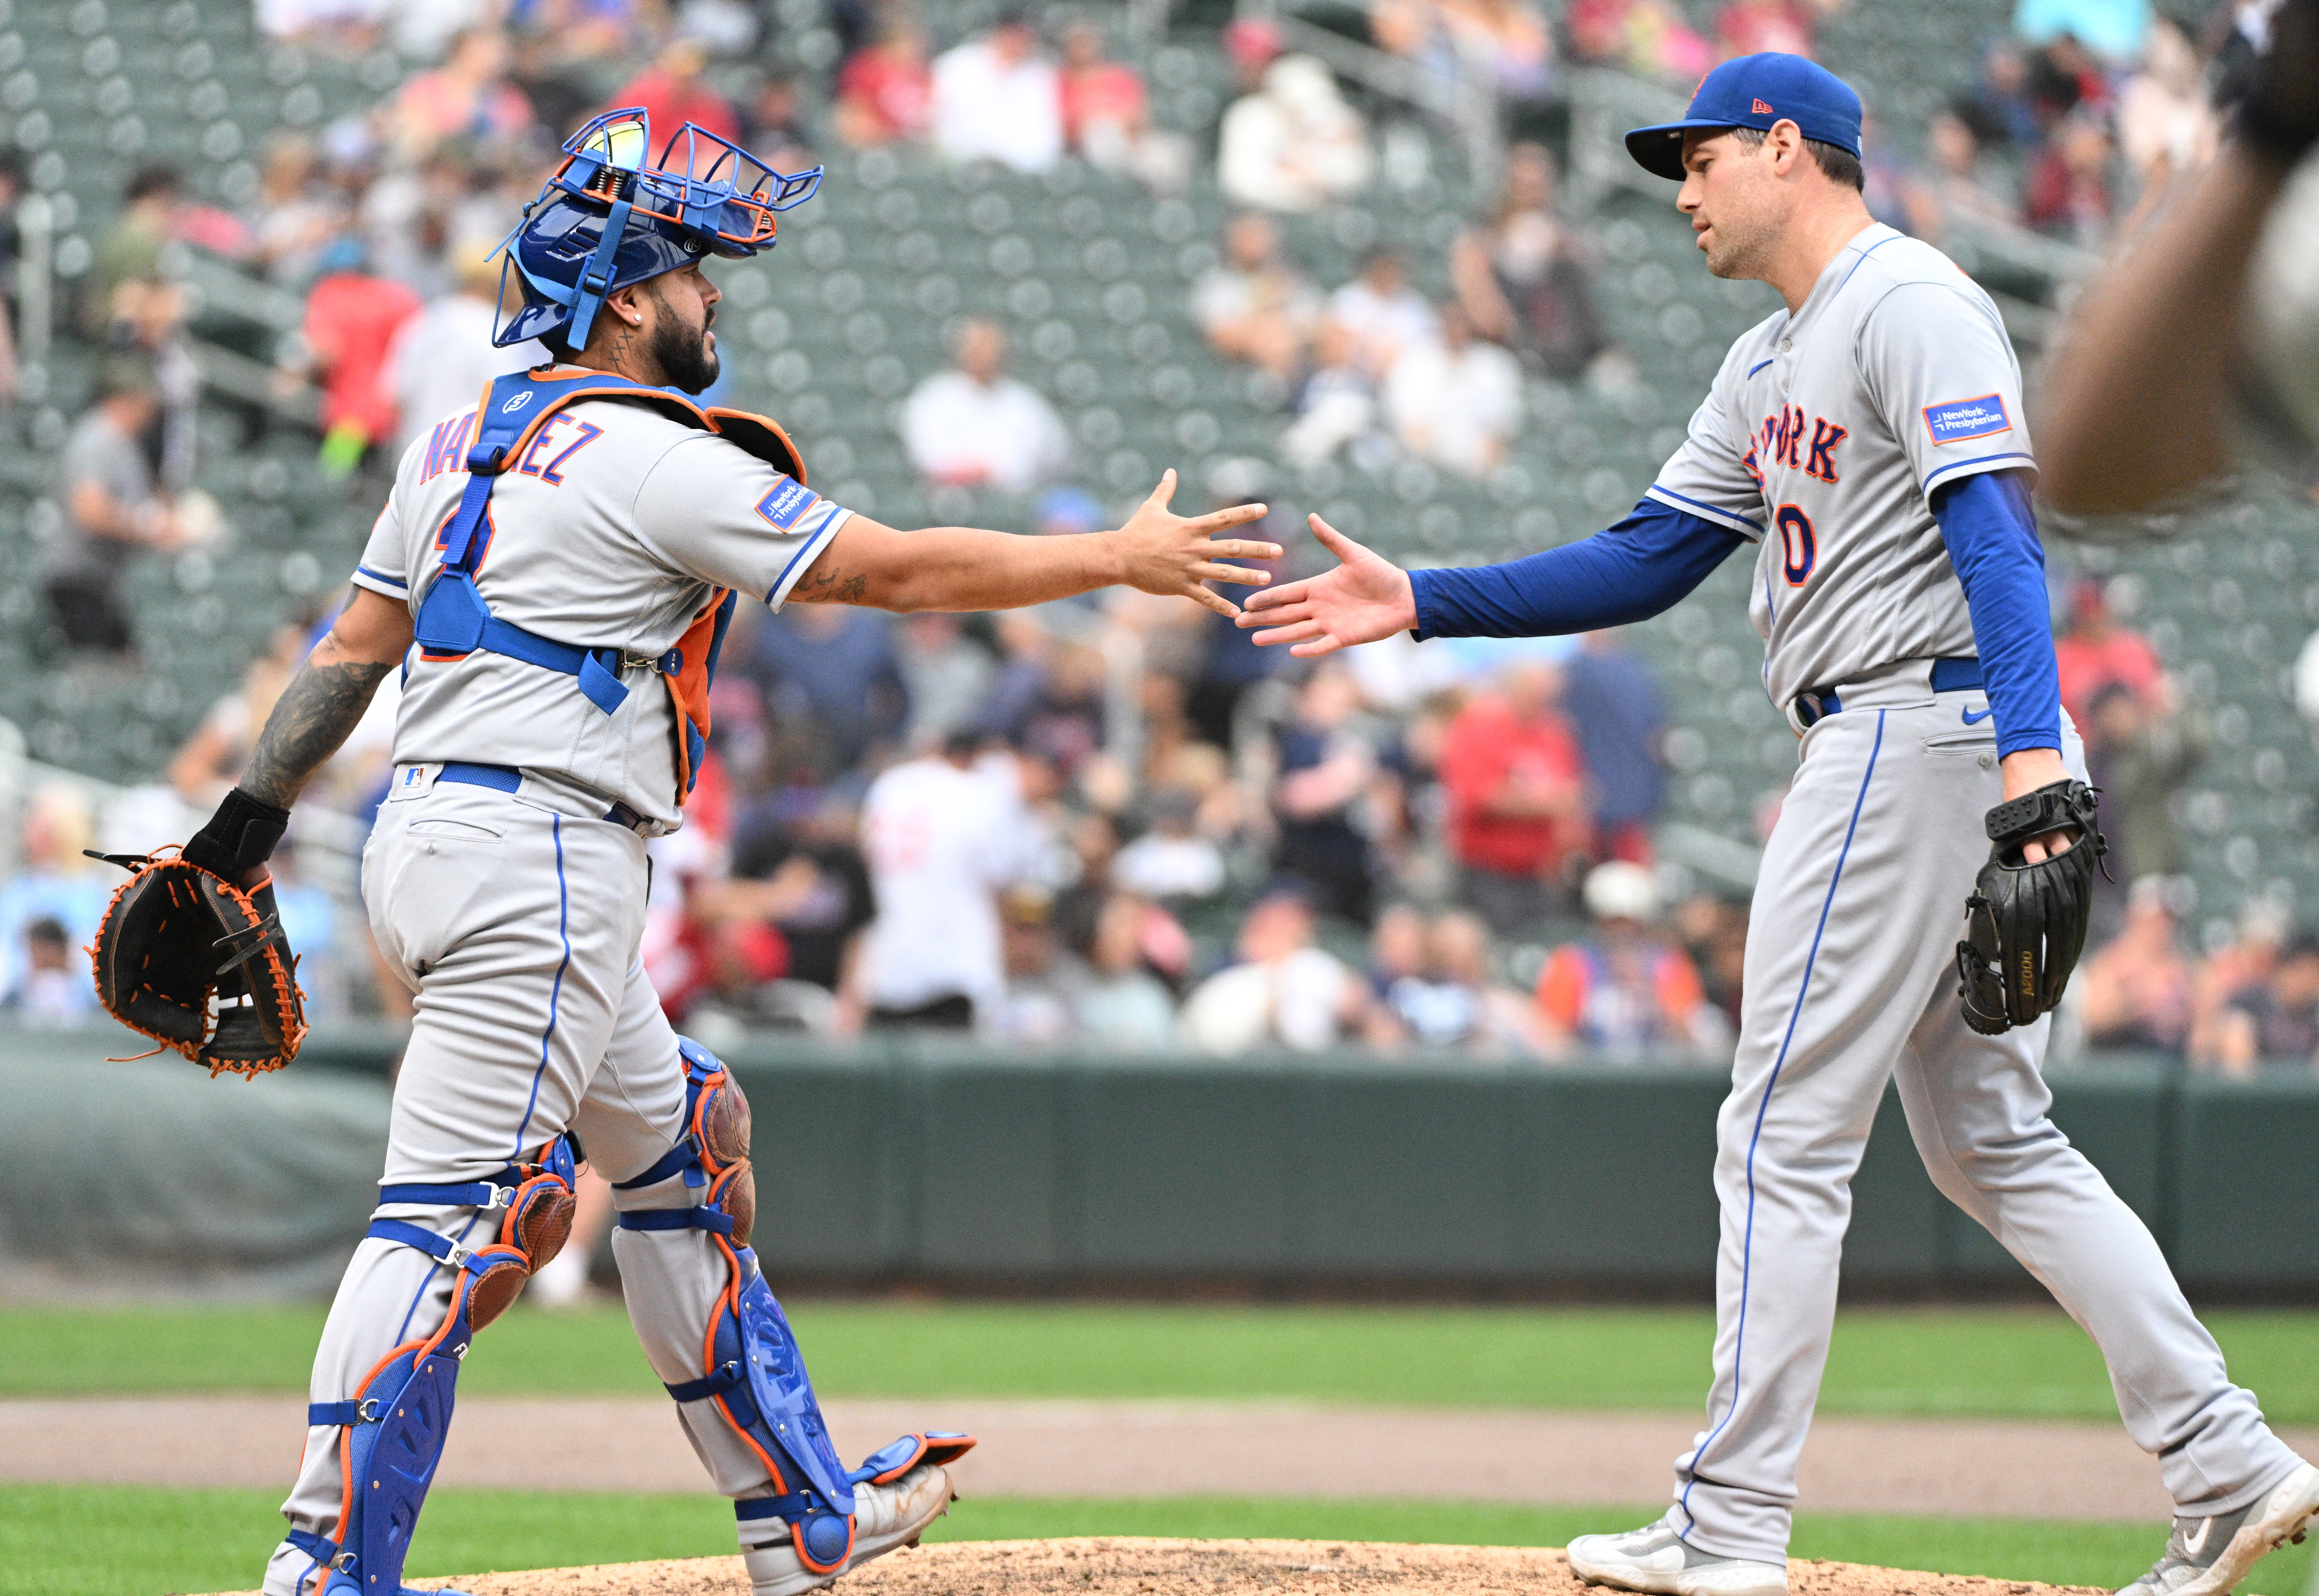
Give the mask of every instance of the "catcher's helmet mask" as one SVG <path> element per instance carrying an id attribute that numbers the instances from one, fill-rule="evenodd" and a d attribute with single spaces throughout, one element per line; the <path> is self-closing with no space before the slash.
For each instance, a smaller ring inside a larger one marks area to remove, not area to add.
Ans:
<path id="1" fill-rule="evenodd" d="M 605 297 L 617 289 L 690 265 L 709 255 L 738 259 L 775 245 L 778 213 L 803 203 L 817 192 L 824 168 L 785 175 L 698 124 L 687 122 L 671 136 L 656 165 L 648 163 L 653 143 L 648 112 L 634 107 L 607 112 L 586 123 L 564 145 L 564 158 L 495 254 L 503 255 L 502 291 L 510 270 L 522 287 L 522 309 L 495 321 L 493 344 L 504 347 L 557 333 L 572 350 L 584 347 Z"/>

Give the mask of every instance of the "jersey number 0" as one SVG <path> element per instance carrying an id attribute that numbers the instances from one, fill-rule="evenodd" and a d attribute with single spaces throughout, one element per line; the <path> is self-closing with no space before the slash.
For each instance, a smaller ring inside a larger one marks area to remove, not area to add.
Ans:
<path id="1" fill-rule="evenodd" d="M 1781 536 L 1783 557 L 1783 574 L 1788 586 L 1800 586 L 1808 580 L 1816 562 L 1816 537 L 1811 520 L 1799 506 L 1789 502 L 1779 507 L 1774 518 Z"/>

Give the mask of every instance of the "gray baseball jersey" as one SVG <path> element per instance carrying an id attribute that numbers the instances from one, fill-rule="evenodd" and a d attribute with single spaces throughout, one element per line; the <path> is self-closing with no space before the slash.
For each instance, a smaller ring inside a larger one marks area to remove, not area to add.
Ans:
<path id="1" fill-rule="evenodd" d="M 850 514 L 733 444 L 631 400 L 578 401 L 553 417 L 494 486 L 476 588 L 495 617 L 578 647 L 620 647 L 629 658 L 627 700 L 607 716 L 564 674 L 490 652 L 437 661 L 415 646 L 408 659 L 393 750 L 398 765 L 473 761 L 564 776 L 671 828 L 677 824 L 674 710 L 651 662 L 677 643 L 717 586 L 777 608 Z M 463 448 L 474 416 L 472 408 L 420 436 L 404 453 L 388 503 L 374 526 L 353 581 L 416 609 L 438 567 L 438 538 L 466 486 Z"/>
<path id="2" fill-rule="evenodd" d="M 1797 314 L 1776 313 L 1735 342 L 1679 448 L 1648 491 L 1650 498 L 1728 527 L 1761 545 L 1749 610 L 1766 644 L 1764 683 L 1775 704 L 1901 659 L 1972 655 L 1976 651 L 1965 599 L 1928 504 L 1934 488 L 1973 472 L 2035 468 L 2022 407 L 2020 371 L 1994 302 L 1937 249 L 1882 225 L 1869 226 L 1836 256 Z"/>

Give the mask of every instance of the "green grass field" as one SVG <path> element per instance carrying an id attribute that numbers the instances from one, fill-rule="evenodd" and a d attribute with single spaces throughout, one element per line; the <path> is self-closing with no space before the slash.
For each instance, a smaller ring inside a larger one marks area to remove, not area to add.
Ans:
<path id="1" fill-rule="evenodd" d="M 1253 1399 L 1505 1407 L 1694 1410 L 1704 1397 L 1712 1317 L 1692 1309 L 1259 1307 L 804 1302 L 790 1310 L 820 1390 L 827 1395 Z M 2115 1418 L 2115 1404 L 2101 1362 L 2083 1333 L 2056 1310 L 1865 1310 L 1839 1315 L 1821 1411 L 1860 1414 Z M 0 1307 L 0 1395 L 304 1390 L 321 1309 L 234 1305 L 158 1308 Z M 564 1313 L 516 1311 L 479 1339 L 462 1383 L 463 1393 L 657 1395 L 659 1390 L 617 1307 Z M 2207 1315 L 2239 1380 L 2259 1392 L 2274 1423 L 2319 1424 L 2319 1313 L 2230 1312 Z"/>
<path id="2" fill-rule="evenodd" d="M 0 1596 L 145 1596 L 252 1588 L 278 1531 L 277 1492 L 246 1490 L 176 1491 L 140 1487 L 11 1486 L 0 1492 Z M 929 1541 L 1093 1535 L 1232 1537 L 1559 1546 L 1578 1533 L 1643 1521 L 1656 1507 L 1539 1510 L 1491 1505 L 1194 1499 L 1104 1502 L 1016 1500 L 963 1504 L 928 1535 Z M 730 1554 L 732 1520 L 721 1502 L 703 1497 L 562 1494 L 442 1489 L 431 1496 L 408 1571 L 412 1576 Z M 1794 1555 L 2114 1588 L 2139 1573 L 2155 1554 L 2153 1527 L 1804 1514 L 1797 1519 Z M 2311 1573 L 2311 1546 L 2291 1548 L 2267 1560 L 2243 1590 L 2254 1596 L 2301 1596 Z"/>

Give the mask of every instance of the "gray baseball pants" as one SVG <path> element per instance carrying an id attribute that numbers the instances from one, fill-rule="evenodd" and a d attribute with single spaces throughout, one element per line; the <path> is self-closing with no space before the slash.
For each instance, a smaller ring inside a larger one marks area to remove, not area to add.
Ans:
<path id="1" fill-rule="evenodd" d="M 2039 1073 L 2051 1021 L 1987 1039 L 1963 1023 L 1953 962 L 1965 898 L 1989 851 L 1981 818 L 2003 797 L 1993 730 L 1981 691 L 1932 692 L 1928 662 L 1917 660 L 1838 689 L 1843 708 L 1805 732 L 1800 766 L 1763 859 L 1745 955 L 1745 1005 L 1731 1092 L 1719 1115 L 1716 1182 L 1721 1211 L 1717 1330 L 1706 1428 L 1679 1460 L 1672 1523 L 1689 1543 L 1712 1555 L 1778 1562 L 1786 1555 L 1798 1470 L 1829 1345 L 1852 1179 L 1888 1080 L 1896 1078 L 1914 1142 L 1935 1185 L 2006 1246 L 2099 1345 L 2130 1436 L 2159 1459 L 2164 1483 L 2184 1514 L 2230 1512 L 2278 1483 L 2297 1461 L 2265 1425 L 2252 1394 L 2231 1383 L 2215 1341 L 2194 1316 L 2148 1230 L 2047 1117 L 2052 1097 Z M 2083 780 L 2083 748 L 2065 721 L 2065 762 Z"/>
<path id="2" fill-rule="evenodd" d="M 615 1183 L 645 1170 L 676 1144 L 681 1131 L 685 1081 L 673 1032 L 644 972 L 639 952 L 647 879 L 644 839 L 601 816 L 605 800 L 527 777 L 518 794 L 433 780 L 435 766 L 407 784 L 401 769 L 364 856 L 363 884 L 375 936 L 388 963 L 416 995 L 414 1024 L 394 1091 L 383 1183 L 453 1183 L 483 1180 L 566 1129 L 577 1132 L 591 1165 Z M 310 1390 L 315 1402 L 347 1399 L 392 1348 L 436 1330 L 448 1312 L 454 1271 L 413 1248 L 366 1238 L 351 1258 L 321 1335 Z M 668 1384 L 701 1378 L 704 1334 L 728 1270 L 705 1231 L 618 1231 L 613 1237 L 630 1316 L 653 1368 Z M 706 1400 L 679 1407 L 679 1418 L 718 1492 L 736 1497 L 767 1493 L 767 1471 Z M 337 1528 L 342 1490 L 338 1426 L 310 1429 L 297 1483 L 282 1510 L 293 1527 L 328 1536 Z M 378 1211 L 474 1244 L 492 1238 L 474 1209 L 402 1204 Z M 268 1560 L 265 1596 L 300 1596 L 311 1560 L 285 1541 Z M 650 1187 L 614 1194 L 620 1210 L 688 1207 L 692 1202 L 680 1175 Z M 492 1357 L 488 1330 L 471 1356 Z"/>

